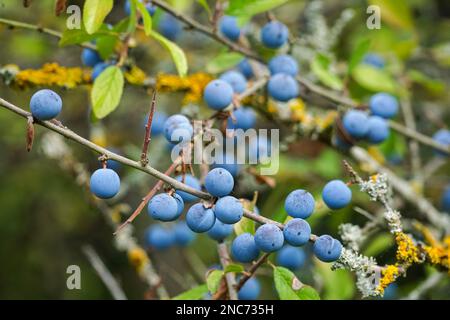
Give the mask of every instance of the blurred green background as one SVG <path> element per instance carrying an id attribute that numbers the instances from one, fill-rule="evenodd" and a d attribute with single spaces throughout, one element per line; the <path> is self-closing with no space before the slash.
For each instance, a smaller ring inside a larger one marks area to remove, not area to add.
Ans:
<path id="1" fill-rule="evenodd" d="M 83 245 L 92 245 L 122 286 L 128 298 L 143 299 L 147 286 L 136 274 L 125 253 L 118 251 L 114 243 L 113 230 L 96 207 L 89 204 L 89 194 L 79 186 L 71 174 L 42 152 L 41 139 L 46 129 L 37 126 L 34 148 L 29 154 L 25 149 L 26 120 L 0 108 L 0 299 L 110 299 L 111 296 L 81 251 Z M 368 30 L 365 25 L 367 1 L 331 1 L 322 1 L 319 13 L 331 31 L 340 27 L 336 25 L 344 11 L 350 9 L 353 15 L 334 39 L 314 37 L 316 30 L 305 10 L 312 7 L 311 1 L 292 1 L 274 11 L 277 17 L 289 26 L 292 34 L 305 41 L 293 50 L 305 73 L 312 74 L 309 65 L 317 52 L 332 55 L 336 73 L 341 74 L 358 44 L 364 39 L 370 39 L 370 50 L 384 57 L 387 62 L 387 75 L 396 87 L 404 77 L 411 82 L 413 104 L 420 132 L 430 135 L 434 133 L 437 120 L 448 123 L 450 112 L 448 91 L 450 58 L 450 2 L 445 0 L 371 1 L 382 5 L 382 30 Z M 60 120 L 83 137 L 106 137 L 107 147 L 116 148 L 123 154 L 138 159 L 143 137 L 142 121 L 148 109 L 149 97 L 144 89 L 127 85 L 119 108 L 103 121 L 90 122 L 89 90 L 86 86 L 73 89 L 51 88 L 62 96 L 64 104 Z M 344 156 L 319 143 L 305 140 L 295 144 L 280 159 L 280 171 L 276 177 L 277 185 L 272 189 L 259 185 L 246 176 L 238 195 L 250 199 L 256 187 L 260 192 L 258 205 L 263 215 L 282 221 L 284 197 L 293 189 L 303 187 L 319 198 L 322 185 L 328 180 L 345 176 L 340 163 Z M 33 31 L 17 29 L 11 30 L 0 24 L 0 68 L 11 63 L 24 68 L 39 69 L 45 62 L 55 62 L 68 67 L 81 66 L 79 46 L 59 47 L 55 38 Z M 150 252 L 150 256 L 171 296 L 178 294 L 200 280 L 195 274 L 218 262 L 215 242 L 204 235 L 198 235 L 196 242 L 187 249 L 172 248 L 165 252 Z M 311 258 L 299 274 L 301 280 L 316 287 L 324 298 L 350 299 L 359 298 L 352 275 L 344 270 L 334 274 Z M 53 0 L 32 1 L 31 8 L 24 8 L 19 1 L 0 0 L 0 17 L 36 24 L 63 31 L 67 14 L 55 17 Z M 186 52 L 191 72 L 210 70 L 208 63 L 224 49 L 198 33 L 183 30 L 183 35 L 177 42 Z M 129 54 L 146 73 L 153 76 L 160 72 L 175 73 L 173 63 L 168 53 L 153 40 L 137 37 L 138 45 Z M 123 166 L 119 172 L 127 190 L 116 202 L 125 203 L 134 209 L 155 182 L 151 177 Z M 310 221 L 315 232 L 336 236 L 339 224 L 347 222 L 362 224 L 366 219 L 349 208 L 332 213 L 322 208 Z M 366 253 L 375 255 L 380 263 L 392 262 L 395 254 L 390 234 L 379 232 L 365 248 Z M 405 178 L 411 175 L 404 139 L 398 137 L 397 142 L 381 148 L 387 158 L 394 153 L 402 159 L 399 164 L 387 163 Z M 387 83 L 355 73 L 350 80 L 352 95 L 363 99 Z M 0 97 L 26 109 L 35 88 L 20 90 L 8 86 L 2 81 L 0 85 Z M 398 297 L 406 294 L 423 280 L 430 270 L 421 266 L 410 270 L 407 277 L 399 281 Z M 448 163 L 424 187 L 425 195 L 437 203 L 443 186 L 448 182 Z M 151 163 L 160 170 L 167 168 L 170 160 L 161 137 L 152 141 L 149 154 Z M 76 159 L 91 172 L 99 167 L 97 155 L 71 142 L 67 142 Z M 161 94 L 158 98 L 158 110 L 174 113 L 181 109 L 182 94 Z M 193 1 L 174 1 L 176 6 L 199 21 L 207 23 L 207 16 L 203 8 Z M 81 266 L 82 290 L 66 289 L 66 267 L 73 264 Z M 264 284 L 261 298 L 276 298 L 269 266 L 262 270 L 259 278 Z M 144 211 L 134 224 L 138 242 L 144 244 L 143 235 L 151 220 Z M 427 294 L 425 298 L 448 298 L 449 282 L 447 278 Z M 113 24 L 124 18 L 123 1 L 115 1 L 115 8 L 106 21 Z M 375 210 L 377 205 L 369 202 L 367 195 L 355 192 L 355 205 Z M 253 27 L 263 24 L 266 18 L 262 14 L 252 19 Z M 269 127 L 272 123 L 260 117 L 258 127 Z M 426 161 L 433 157 L 429 149 L 422 148 Z M 410 207 L 406 206 L 402 210 L 407 217 Z M 68 3 L 82 5 L 83 1 L 68 1 Z"/>

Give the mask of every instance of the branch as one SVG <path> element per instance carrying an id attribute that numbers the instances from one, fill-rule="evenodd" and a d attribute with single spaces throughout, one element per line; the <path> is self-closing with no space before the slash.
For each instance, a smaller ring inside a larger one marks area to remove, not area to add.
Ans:
<path id="1" fill-rule="evenodd" d="M 112 296 L 115 300 L 127 300 L 125 294 L 120 286 L 116 280 L 104 264 L 94 249 L 89 245 L 82 248 L 84 254 L 85 254 L 93 268 L 94 268 L 98 275 L 110 292 Z"/>
<path id="2" fill-rule="evenodd" d="M 153 176 L 169 184 L 176 189 L 187 192 L 200 198 L 207 200 L 211 199 L 211 196 L 207 193 L 195 189 L 190 187 L 185 184 L 178 181 L 173 178 L 167 176 L 163 173 L 148 165 L 144 167 L 138 162 L 117 154 L 97 145 L 94 143 L 80 136 L 57 121 L 41 121 L 36 119 L 35 123 L 54 131 L 69 139 L 74 141 L 100 154 L 104 155 L 109 159 L 114 160 L 130 167 L 137 169 Z M 9 110 L 25 118 L 29 118 L 32 114 L 20 108 L 1 98 L 0 99 L 0 105 Z"/>
<path id="3" fill-rule="evenodd" d="M 49 35 L 56 38 L 61 39 L 62 37 L 62 33 L 58 31 L 49 28 L 41 27 L 42 26 L 27 23 L 8 19 L 0 18 L 0 24 L 3 24 L 11 27 L 12 28 L 18 28 L 32 30 Z M 90 43 L 82 43 L 84 44 L 79 44 L 80 46 L 91 49 L 96 50 L 96 46 L 94 44 Z"/>
<path id="4" fill-rule="evenodd" d="M 172 15 L 187 25 L 194 30 L 204 34 L 222 44 L 226 46 L 231 50 L 242 54 L 252 59 L 262 62 L 264 62 L 262 58 L 248 48 L 243 47 L 236 43 L 231 41 L 217 33 L 213 29 L 203 25 L 199 23 L 195 20 L 182 14 L 183 13 L 178 12 L 165 2 L 158 0 L 154 0 L 152 3 L 168 13 Z"/>
<path id="5" fill-rule="evenodd" d="M 239 291 L 248 280 L 254 275 L 256 271 L 261 265 L 265 263 L 271 253 L 267 252 L 268 253 L 265 253 L 252 265 L 248 271 L 244 273 L 244 274 L 240 279 L 240 280 L 236 286 L 236 290 Z"/>
<path id="6" fill-rule="evenodd" d="M 156 90 L 154 90 L 153 93 L 150 109 L 149 115 L 145 127 L 145 134 L 142 151 L 141 156 L 141 162 L 142 166 L 146 166 L 149 163 L 147 155 L 148 151 L 148 147 L 151 139 L 151 129 L 156 103 Z"/>
<path id="7" fill-rule="evenodd" d="M 225 274 L 225 279 L 227 284 L 229 299 L 232 300 L 236 300 L 238 299 L 237 295 L 235 274 L 231 272 L 229 272 Z M 224 271 L 229 264 L 231 260 L 228 253 L 227 247 L 225 243 L 221 242 L 217 246 L 219 256 L 221 264 L 223 268 Z"/>

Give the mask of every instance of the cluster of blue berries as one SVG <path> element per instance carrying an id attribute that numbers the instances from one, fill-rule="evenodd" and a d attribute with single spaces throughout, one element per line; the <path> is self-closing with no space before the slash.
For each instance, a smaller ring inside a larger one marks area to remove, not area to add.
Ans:
<path id="1" fill-rule="evenodd" d="M 145 241 L 147 245 L 151 248 L 158 250 L 164 250 L 169 248 L 175 245 L 183 247 L 187 246 L 195 240 L 196 236 L 186 225 L 185 221 L 178 221 L 177 223 L 169 227 L 158 224 L 154 224 L 150 226 L 147 230 L 145 234 Z"/>
<path id="2" fill-rule="evenodd" d="M 260 251 L 267 252 L 272 252 L 279 251 L 277 257 L 277 262 L 281 265 L 291 269 L 296 270 L 304 264 L 305 258 L 305 254 L 301 249 L 296 247 L 305 245 L 310 240 L 311 234 L 311 229 L 306 219 L 311 216 L 315 208 L 315 201 L 312 195 L 308 192 L 301 189 L 290 192 L 285 201 L 285 210 L 291 218 L 284 226 L 282 231 L 277 225 L 268 223 L 260 226 L 256 231 L 254 236 L 249 233 L 244 233 L 236 237 L 232 243 L 231 250 L 232 255 L 238 262 L 250 262 L 256 259 L 259 255 Z M 335 180 L 328 183 L 325 187 L 322 194 L 324 202 L 332 209 L 342 208 L 350 202 L 351 198 L 351 191 L 343 182 Z M 313 251 L 317 258 L 325 262 L 335 261 L 341 254 L 342 246 L 340 242 L 328 235 L 323 235 L 314 240 Z"/>
<path id="3" fill-rule="evenodd" d="M 371 113 L 370 115 L 361 110 L 351 110 L 346 113 L 343 118 L 342 121 L 343 126 L 347 133 L 355 140 L 364 139 L 370 143 L 374 144 L 378 144 L 384 141 L 389 137 L 390 131 L 387 120 L 395 116 L 398 111 L 398 102 L 395 97 L 387 93 L 377 93 L 370 98 L 369 106 Z"/>
<path id="4" fill-rule="evenodd" d="M 81 59 L 83 64 L 89 67 L 92 67 L 91 77 L 92 81 L 96 81 L 95 80 L 104 70 L 110 66 L 115 64 L 115 61 L 103 61 L 98 52 L 94 50 L 89 48 L 85 48 L 82 52 Z"/>
<path id="5" fill-rule="evenodd" d="M 450 145 L 450 130 L 446 129 L 439 129 L 433 136 L 433 140 L 434 140 L 444 146 L 449 147 Z M 448 157 L 448 155 L 442 151 L 436 150 L 436 155 L 442 157 Z"/>
<path id="6" fill-rule="evenodd" d="M 234 94 L 242 93 L 247 87 L 247 79 L 253 77 L 253 69 L 248 59 L 243 59 L 236 68 L 240 71 L 233 70 L 226 72 L 220 76 L 220 78 L 212 81 L 207 85 L 204 91 L 204 99 L 206 103 L 211 109 L 218 110 L 222 110 L 228 107 L 232 103 Z M 277 101 L 286 102 L 298 96 L 299 92 L 299 87 L 295 77 L 298 72 L 298 63 L 290 56 L 285 54 L 276 56 L 269 61 L 269 68 L 271 75 L 267 87 L 270 96 Z M 261 29 L 261 40 L 264 45 L 271 49 L 277 49 L 283 46 L 287 42 L 288 36 L 288 29 L 285 25 L 278 21 L 270 21 Z M 220 30 L 224 36 L 233 41 L 237 41 L 242 33 L 242 31 L 238 24 L 236 17 L 228 16 L 224 16 L 220 22 Z"/>

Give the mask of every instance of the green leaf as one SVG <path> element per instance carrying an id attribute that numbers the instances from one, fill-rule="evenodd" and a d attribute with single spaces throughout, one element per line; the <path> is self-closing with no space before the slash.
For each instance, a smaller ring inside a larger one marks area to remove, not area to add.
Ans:
<path id="1" fill-rule="evenodd" d="M 309 286 L 305 286 L 299 290 L 298 293 L 297 293 L 301 301 L 302 300 L 320 300 L 320 297 L 318 293 L 313 287 Z"/>
<path id="2" fill-rule="evenodd" d="M 172 298 L 172 300 L 197 300 L 201 299 L 205 296 L 204 295 L 208 293 L 208 288 L 206 284 L 204 284 L 193 288 L 178 295 Z"/>
<path id="3" fill-rule="evenodd" d="M 407 1 L 377 0 L 369 0 L 369 4 L 379 6 L 381 14 L 381 19 L 388 24 L 399 28 L 411 30 L 414 26 L 412 14 L 411 9 Z"/>
<path id="4" fill-rule="evenodd" d="M 95 80 L 91 94 L 91 99 L 95 116 L 100 119 L 106 117 L 110 113 L 116 109 L 121 99 L 124 83 L 124 79 L 123 74 L 119 67 L 115 66 L 110 66 L 101 73 Z"/>
<path id="5" fill-rule="evenodd" d="M 238 17 L 241 16 L 246 16 L 250 17 L 260 13 L 268 11 L 273 9 L 288 2 L 288 0 L 230 0 L 229 3 L 228 9 L 226 10 L 226 14 Z"/>
<path id="6" fill-rule="evenodd" d="M 343 86 L 342 80 L 334 74 L 332 72 L 330 69 L 331 63 L 330 59 L 324 55 L 318 53 L 313 60 L 311 66 L 312 71 L 323 84 L 335 90 L 342 90 Z"/>
<path id="7" fill-rule="evenodd" d="M 274 267 L 274 276 L 275 286 L 279 296 L 280 300 L 316 300 L 321 299 L 315 289 L 300 282 L 294 274 L 289 270 L 283 267 Z"/>
<path id="8" fill-rule="evenodd" d="M 323 298 L 326 300 L 351 299 L 355 292 L 354 280 L 351 274 L 348 270 L 341 269 L 333 271 L 328 264 L 315 259 L 315 268 L 319 273 L 323 281 Z"/>
<path id="9" fill-rule="evenodd" d="M 207 287 L 210 293 L 213 294 L 217 291 L 220 285 L 220 283 L 224 274 L 224 271 L 220 270 L 213 270 L 208 274 L 206 282 L 207 283 Z"/>
<path id="10" fill-rule="evenodd" d="M 407 148 L 405 139 L 399 134 L 391 129 L 388 139 L 387 139 L 381 144 L 379 146 L 380 151 L 386 156 L 404 156 L 406 153 Z"/>
<path id="11" fill-rule="evenodd" d="M 144 4 L 142 2 L 138 1 L 136 3 L 138 11 L 141 13 L 144 25 L 144 31 L 147 36 L 150 35 L 152 28 L 152 19 Z"/>
<path id="12" fill-rule="evenodd" d="M 96 42 L 97 50 L 103 60 L 106 60 L 114 53 L 115 49 L 118 39 L 118 37 L 110 35 L 105 35 L 107 36 L 101 36 L 96 39 Z"/>
<path id="13" fill-rule="evenodd" d="M 222 52 L 217 56 L 211 60 L 210 60 L 206 66 L 206 71 L 213 74 L 222 72 L 235 66 L 243 59 L 243 55 L 238 53 L 232 52 Z"/>
<path id="14" fill-rule="evenodd" d="M 79 44 L 92 41 L 93 40 L 99 35 L 95 34 L 88 34 L 84 28 L 80 29 L 66 29 L 62 34 L 62 36 L 59 42 L 59 46 L 61 46 L 61 47 L 70 45 Z"/>
<path id="15" fill-rule="evenodd" d="M 393 246 L 394 242 L 393 236 L 389 233 L 384 232 L 378 235 L 370 241 L 367 246 L 364 250 L 364 255 L 369 256 L 375 256 L 383 252 L 389 248 Z"/>
<path id="16" fill-rule="evenodd" d="M 186 75 L 188 70 L 188 66 L 186 57 L 182 49 L 177 45 L 160 34 L 152 30 L 150 34 L 150 35 L 161 43 L 170 53 L 180 76 L 182 77 Z"/>
<path id="17" fill-rule="evenodd" d="M 210 16 L 212 15 L 211 10 L 207 1 L 205 0 L 197 0 L 197 1 L 207 12 L 209 17 Z"/>
<path id="18" fill-rule="evenodd" d="M 348 68 L 348 74 L 351 74 L 353 70 L 362 60 L 365 55 L 368 51 L 370 46 L 371 41 L 368 39 L 363 39 L 363 40 L 359 42 L 353 51 L 349 61 Z"/>
<path id="19" fill-rule="evenodd" d="M 83 11 L 83 22 L 85 27 L 88 34 L 92 34 L 96 32 L 101 26 L 105 18 L 113 8 L 113 0 L 86 0 L 84 4 Z"/>
<path id="20" fill-rule="evenodd" d="M 244 267 L 242 265 L 236 264 L 228 264 L 225 269 L 224 272 L 227 273 L 233 272 L 234 273 L 241 273 L 245 271 Z"/>
<path id="21" fill-rule="evenodd" d="M 366 89 L 375 92 L 382 92 L 395 93 L 397 90 L 397 85 L 389 74 L 383 69 L 379 69 L 373 66 L 365 64 L 359 64 L 353 69 L 352 76 L 355 81 L 361 86 Z"/>

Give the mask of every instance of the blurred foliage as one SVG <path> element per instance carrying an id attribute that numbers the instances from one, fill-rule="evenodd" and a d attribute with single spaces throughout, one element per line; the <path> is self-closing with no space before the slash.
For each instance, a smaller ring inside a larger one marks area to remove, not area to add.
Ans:
<path id="1" fill-rule="evenodd" d="M 25 151 L 25 121 L 0 109 L 0 238 L 0 298 L 48 299 L 110 299 L 110 295 L 81 252 L 83 244 L 93 245 L 130 298 L 143 298 L 146 286 L 133 271 L 126 256 L 115 249 L 113 232 L 97 209 L 88 205 L 85 194 L 71 176 L 40 151 L 40 137 L 45 129 L 38 127 L 35 146 L 31 154 Z M 316 37 L 303 11 L 308 1 L 264 1 L 239 11 L 239 1 L 233 1 L 228 10 L 246 21 L 253 15 L 269 9 L 282 21 L 289 25 L 292 34 L 304 40 L 293 49 L 293 55 L 301 62 L 301 72 L 332 89 L 346 88 L 353 98 L 366 102 L 372 92 L 389 91 L 400 97 L 411 94 L 417 122 L 421 132 L 431 135 L 436 127 L 448 121 L 450 100 L 448 86 L 450 82 L 450 6 L 447 0 L 389 1 L 385 0 L 353 1 L 324 1 L 321 19 L 332 28 L 344 9 L 352 9 L 354 15 L 334 42 L 329 38 Z M 174 74 L 158 82 L 164 92 L 164 81 L 175 82 L 192 96 L 170 92 L 159 94 L 157 109 L 171 114 L 179 111 L 182 105 L 198 112 L 192 102 L 198 102 L 202 89 L 211 76 L 203 72 L 218 73 L 233 66 L 242 56 L 224 51 L 221 46 L 201 34 L 185 30 L 175 46 L 156 36 L 150 38 L 138 31 L 135 38 L 138 45 L 130 48 L 130 58 L 148 75 L 156 78 L 161 74 Z M 126 85 L 116 109 L 101 121 L 91 121 L 90 85 L 83 84 L 73 89 L 53 88 L 63 97 L 64 105 L 61 120 L 82 136 L 99 139 L 108 147 L 118 148 L 125 155 L 138 159 L 143 135 L 143 120 L 148 110 L 150 99 L 147 91 L 139 86 Z M 257 205 L 263 215 L 281 222 L 285 220 L 284 197 L 295 188 L 306 188 L 319 200 L 322 185 L 327 180 L 346 177 L 341 166 L 342 155 L 317 142 L 307 141 L 292 147 L 280 157 L 276 186 L 272 189 L 253 182 L 259 192 Z M 71 45 L 86 35 L 78 32 L 64 32 L 62 41 L 34 31 L 8 28 L 0 23 L 0 68 L 12 63 L 23 69 L 38 69 L 47 63 L 56 63 L 67 68 L 81 67 L 81 48 Z M 150 257 L 160 273 L 171 296 L 190 290 L 177 298 L 201 298 L 208 288 L 199 281 L 198 272 L 218 262 L 215 243 L 205 235 L 201 235 L 189 249 L 172 248 L 166 252 L 150 252 Z M 301 294 L 316 298 L 315 292 L 298 293 L 285 284 L 297 276 L 304 283 L 313 284 L 319 276 L 318 288 L 321 299 L 341 299 L 358 298 L 352 275 L 346 271 L 332 272 L 308 253 L 308 265 L 295 275 L 276 267 L 275 292 L 270 270 L 265 269 L 261 279 L 263 285 L 262 298 L 276 298 L 280 295 L 297 296 Z M 54 0 L 33 1 L 31 8 L 25 9 L 14 0 L 0 0 L 0 18 L 14 19 L 64 31 L 66 15 L 54 16 Z M 331 212 L 318 200 L 318 210 L 309 221 L 316 232 L 337 235 L 337 226 L 343 222 L 364 223 L 366 219 L 349 208 Z M 409 161 L 405 139 L 393 133 L 389 140 L 376 149 L 387 161 L 387 165 L 402 174 L 410 175 Z M 122 167 L 119 173 L 131 190 L 121 200 L 134 208 L 155 181 L 144 173 Z M 394 258 L 392 236 L 379 232 L 365 248 L 365 254 L 374 254 L 381 263 L 390 263 Z M 206 25 L 214 1 L 171 0 L 170 4 Z M 0 96 L 26 109 L 34 89 L 14 89 L 1 82 Z M 151 164 L 162 171 L 168 166 L 169 158 L 164 141 L 157 138 L 152 141 L 149 154 Z M 443 186 L 448 182 L 448 163 L 425 186 L 425 195 L 437 203 Z M 365 26 L 366 10 L 368 4 L 381 6 L 383 28 L 371 31 Z M 66 267 L 72 264 L 80 265 L 82 272 L 82 290 L 66 290 Z M 424 268 L 412 270 L 408 275 L 408 283 L 399 282 L 400 293 L 406 294 L 421 282 L 428 271 Z M 70 142 L 76 156 L 92 171 L 99 166 L 96 155 Z M 387 67 L 381 70 L 360 62 L 366 52 L 377 52 L 387 61 Z M 105 22 L 115 25 L 124 19 L 123 1 L 114 1 L 114 7 Z M 448 298 L 448 278 L 424 297 L 429 298 Z M 145 213 L 134 223 L 139 241 L 143 243 L 144 231 L 151 221 Z M 112 50 L 118 39 L 113 35 L 106 35 L 98 43 L 105 55 Z M 366 196 L 354 192 L 355 203 L 378 209 Z M 258 47 L 256 38 L 250 36 L 249 40 L 266 59 L 275 53 Z M 252 18 L 251 30 L 265 21 L 264 14 Z M 240 190 L 242 198 L 252 199 L 254 188 Z M 272 123 L 260 117 L 258 127 L 272 127 Z M 432 151 L 423 147 L 426 162 L 432 159 Z M 175 74 L 187 72 L 188 64 L 190 76 L 181 80 Z M 175 58 L 175 66 L 170 55 L 155 39 L 161 42 Z M 413 88 L 405 93 L 404 79 Z M 197 74 L 196 87 L 188 80 Z M 97 28 L 103 33 L 105 28 L 94 24 L 91 31 Z M 297 110 L 298 119 L 305 119 L 305 114 Z M 178 47 L 185 51 L 186 61 L 180 55 Z M 82 6 L 83 0 L 68 2 Z M 254 226 L 239 225 L 244 231 Z M 152 22 L 155 26 L 159 18 L 157 13 Z M 331 50 L 323 50 L 328 42 Z M 401 162 L 391 161 L 395 155 Z"/>

